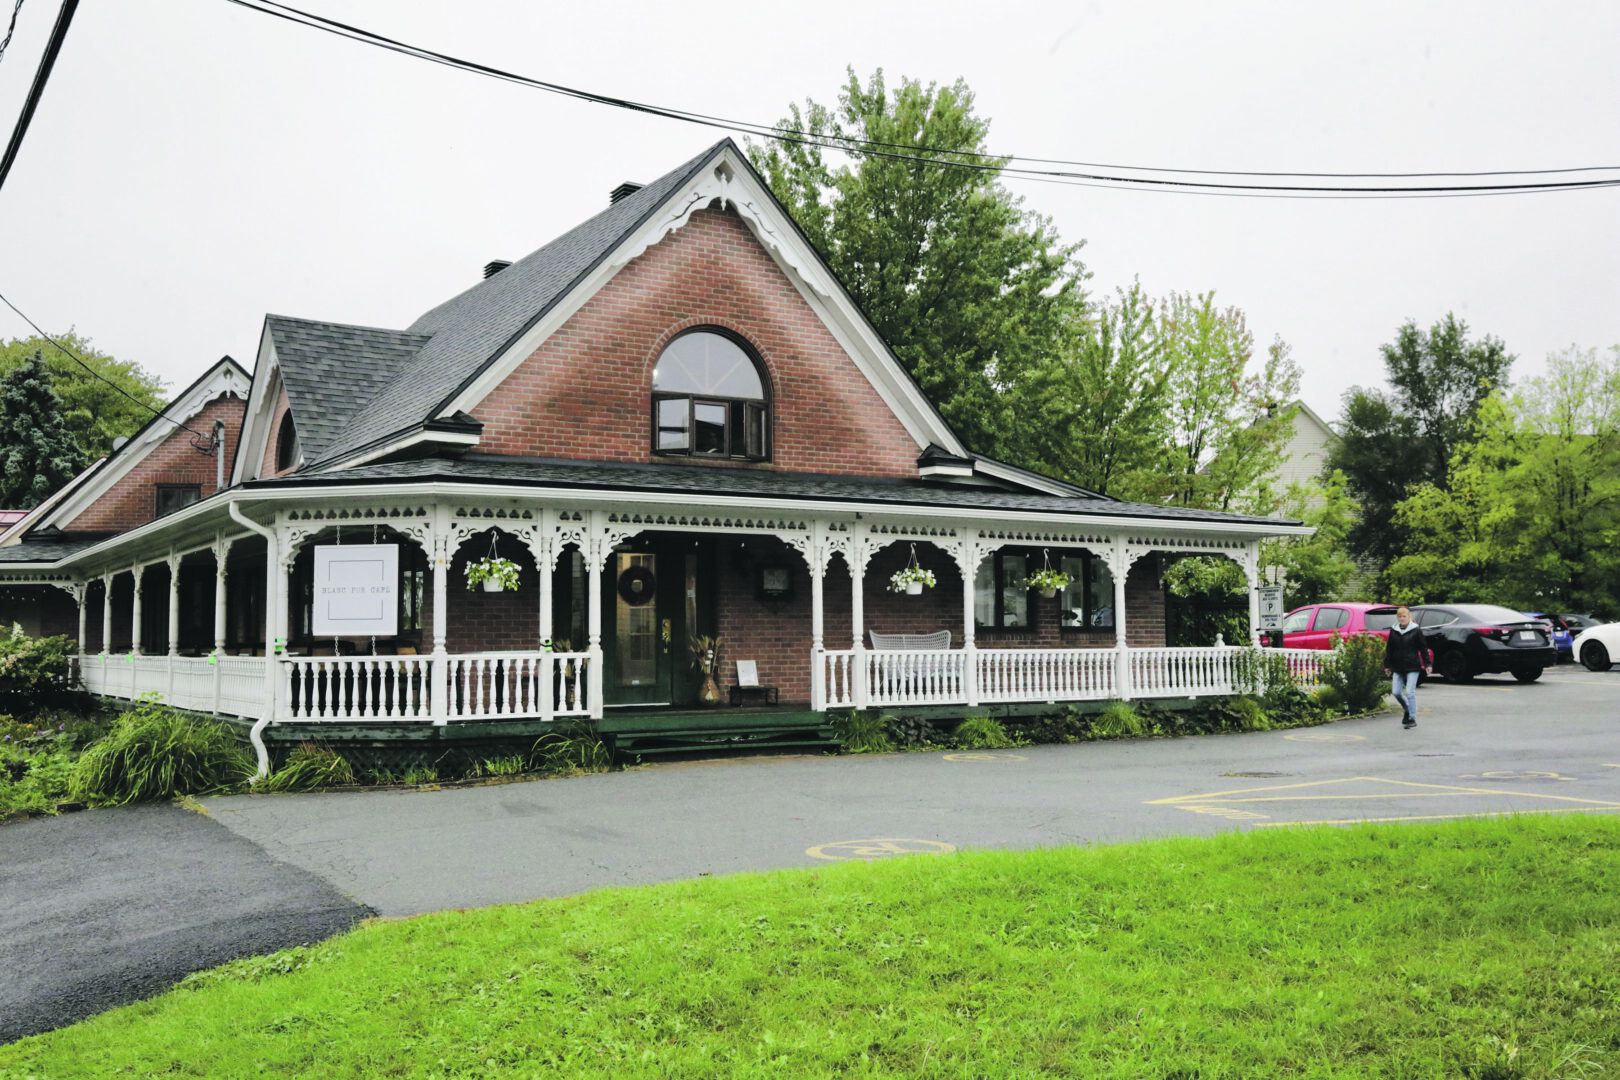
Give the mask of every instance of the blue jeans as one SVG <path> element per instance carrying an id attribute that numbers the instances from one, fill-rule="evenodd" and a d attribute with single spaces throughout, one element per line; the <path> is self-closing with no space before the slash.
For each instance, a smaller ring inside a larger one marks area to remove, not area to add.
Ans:
<path id="1" fill-rule="evenodd" d="M 1420 673 L 1416 671 L 1410 672 L 1396 672 L 1391 675 L 1392 685 L 1391 694 L 1402 704 L 1410 718 L 1416 720 L 1416 690 Z"/>

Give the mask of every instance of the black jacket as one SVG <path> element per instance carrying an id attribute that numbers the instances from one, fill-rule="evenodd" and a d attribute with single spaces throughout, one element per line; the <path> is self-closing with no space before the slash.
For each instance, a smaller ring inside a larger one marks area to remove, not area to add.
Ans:
<path id="1" fill-rule="evenodd" d="M 1386 645 L 1384 667 L 1394 673 L 1404 673 L 1425 670 L 1427 666 L 1427 651 L 1422 634 L 1414 621 L 1404 633 L 1398 626 L 1390 629 Z"/>

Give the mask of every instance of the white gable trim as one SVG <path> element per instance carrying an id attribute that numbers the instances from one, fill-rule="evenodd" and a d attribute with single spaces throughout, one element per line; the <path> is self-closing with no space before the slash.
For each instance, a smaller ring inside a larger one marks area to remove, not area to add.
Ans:
<path id="1" fill-rule="evenodd" d="M 53 525 L 64 529 L 100 498 L 115 487 L 154 450 L 217 398 L 226 394 L 246 398 L 250 384 L 248 376 L 234 360 L 227 357 L 216 363 L 179 398 L 172 402 L 127 443 L 107 458 L 90 482 L 74 486 L 73 492 L 38 523 L 41 528 Z M 226 447 L 219 447 L 215 453 L 225 453 Z"/>
<path id="2" fill-rule="evenodd" d="M 917 444 L 919 451 L 933 442 L 962 457 L 969 453 L 924 397 L 874 329 L 842 289 L 821 269 L 819 258 L 780 211 L 774 198 L 755 181 L 752 170 L 725 146 L 702 166 L 693 181 L 669 197 L 647 223 L 627 237 L 594 271 L 439 412 L 442 418 L 459 411 L 470 412 L 622 269 L 629 262 L 690 221 L 695 211 L 716 204 L 735 209 L 768 253 Z"/>
<path id="3" fill-rule="evenodd" d="M 238 441 L 235 461 L 230 476 L 230 484 L 234 486 L 248 480 L 259 479 L 268 441 L 271 437 L 270 423 L 282 389 L 282 380 L 277 356 L 267 320 L 263 330 L 245 417 Z"/>

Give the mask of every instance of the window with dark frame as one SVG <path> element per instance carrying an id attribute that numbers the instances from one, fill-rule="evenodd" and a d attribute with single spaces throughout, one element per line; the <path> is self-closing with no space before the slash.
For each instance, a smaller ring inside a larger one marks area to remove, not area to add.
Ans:
<path id="1" fill-rule="evenodd" d="M 652 376 L 652 448 L 656 454 L 763 461 L 770 458 L 769 394 L 757 358 L 741 339 L 713 328 L 700 328 L 675 337 L 660 356 Z"/>
<path id="2" fill-rule="evenodd" d="M 290 410 L 284 414 L 278 430 L 276 456 L 276 467 L 278 472 L 285 472 L 294 468 L 298 463 L 301 453 L 301 448 L 295 423 Z"/>
<path id="3" fill-rule="evenodd" d="M 974 589 L 975 624 L 985 629 L 1027 629 L 1030 625 L 1027 580 L 1028 559 L 1024 553 L 1001 550 L 981 560 L 975 574 Z"/>
<path id="4" fill-rule="evenodd" d="M 975 626 L 985 630 L 1024 630 L 1033 627 L 1033 609 L 1028 584 L 1032 554 L 1015 549 L 1003 549 L 979 562 L 974 581 Z M 1106 561 L 1088 552 L 1062 555 L 1057 564 L 1071 581 L 1059 594 L 1060 626 L 1068 630 L 1113 630 L 1115 625 L 1113 578 Z"/>
<path id="5" fill-rule="evenodd" d="M 1061 596 L 1061 626 L 1075 630 L 1114 630 L 1114 586 L 1112 573 L 1105 560 L 1089 552 L 1061 558 L 1061 570 L 1071 579 Z"/>
<path id="6" fill-rule="evenodd" d="M 156 489 L 156 517 L 160 518 L 199 501 L 201 497 L 199 484 L 157 484 Z"/>

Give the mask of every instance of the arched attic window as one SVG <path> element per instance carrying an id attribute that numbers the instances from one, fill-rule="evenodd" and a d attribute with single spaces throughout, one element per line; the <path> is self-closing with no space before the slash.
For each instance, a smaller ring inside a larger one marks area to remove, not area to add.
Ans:
<path id="1" fill-rule="evenodd" d="M 756 353 L 740 338 L 714 327 L 692 329 L 671 341 L 660 356 L 652 376 L 653 450 L 658 454 L 768 461 L 770 450 L 770 394 Z"/>
<path id="2" fill-rule="evenodd" d="M 295 423 L 291 412 L 289 409 L 283 416 L 277 433 L 276 462 L 277 472 L 285 472 L 295 468 L 301 455 L 301 449 Z"/>

